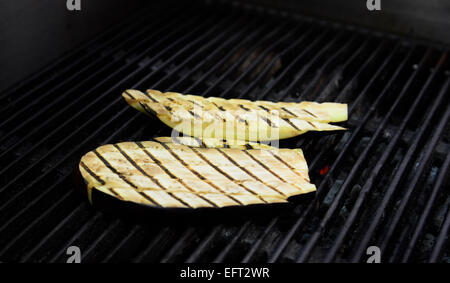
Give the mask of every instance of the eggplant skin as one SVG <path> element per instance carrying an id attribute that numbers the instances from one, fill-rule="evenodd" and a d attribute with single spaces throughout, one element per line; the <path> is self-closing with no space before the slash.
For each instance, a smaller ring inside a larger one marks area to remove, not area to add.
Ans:
<path id="1" fill-rule="evenodd" d="M 241 207 L 272 204 L 288 204 L 289 200 L 300 195 L 313 192 L 317 189 L 309 180 L 307 165 L 301 149 L 267 149 L 213 148 L 189 146 L 177 143 L 165 137 L 165 142 L 155 141 L 131 142 L 103 145 L 83 156 L 79 164 L 81 175 L 85 182 L 90 202 L 95 205 L 100 196 L 108 195 L 110 199 L 158 209 L 179 209 L 183 210 L 200 209 L 215 209 L 229 207 Z"/>
<path id="2" fill-rule="evenodd" d="M 311 131 L 326 131 L 345 130 L 345 128 L 330 124 L 330 122 L 341 122 L 347 120 L 347 105 L 339 103 L 327 103 L 305 102 L 296 103 L 290 102 L 252 101 L 241 99 L 226 99 L 215 97 L 204 98 L 200 96 L 188 95 L 172 92 L 162 93 L 156 90 L 149 90 L 145 93 L 131 89 L 125 91 L 122 95 L 128 104 L 145 114 L 157 116 L 161 121 L 170 127 L 186 135 L 202 138 L 216 138 L 228 140 L 263 141 L 283 139 L 293 137 Z"/>

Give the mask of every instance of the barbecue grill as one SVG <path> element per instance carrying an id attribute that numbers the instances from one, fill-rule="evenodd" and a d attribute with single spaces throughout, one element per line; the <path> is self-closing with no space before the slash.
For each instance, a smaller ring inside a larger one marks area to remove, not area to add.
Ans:
<path id="1" fill-rule="evenodd" d="M 56 60 L 50 65 L 0 94 L 0 153 L 2 162 L 0 176 L 0 262 L 66 262 L 68 246 L 80 247 L 83 262 L 367 262 L 369 246 L 379 247 L 382 262 L 449 262 L 448 234 L 450 223 L 449 203 L 450 125 L 450 62 L 446 46 L 351 25 L 320 20 L 292 13 L 245 4 L 213 1 L 184 7 L 178 5 L 145 11 L 127 19 Z M 139 141 L 170 134 L 170 129 L 127 106 L 120 94 L 127 88 L 144 90 L 148 88 L 207 96 L 280 101 L 332 101 L 349 103 L 348 131 L 336 133 L 310 133 L 281 142 L 280 147 L 302 147 L 309 166 L 311 180 L 319 189 L 314 197 L 263 217 L 251 217 L 236 221 L 166 223 L 152 219 L 151 215 L 135 218 L 91 207 L 86 198 L 77 191 L 73 172 L 83 154 L 103 144 L 132 140 Z"/>

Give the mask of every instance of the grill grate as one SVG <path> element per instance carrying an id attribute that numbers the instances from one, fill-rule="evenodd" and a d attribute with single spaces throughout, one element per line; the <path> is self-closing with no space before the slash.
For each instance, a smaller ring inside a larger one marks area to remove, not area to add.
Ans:
<path id="1" fill-rule="evenodd" d="M 84 262 L 115 262 L 124 261 L 147 262 L 292 262 L 365 261 L 366 247 L 375 245 L 381 248 L 383 261 L 449 262 L 447 236 L 450 223 L 448 176 L 450 159 L 449 146 L 449 61 L 444 48 L 392 36 L 262 9 L 215 3 L 213 4 L 151 11 L 115 27 L 60 59 L 45 69 L 0 95 L 0 154 L 3 165 L 0 171 L 0 246 L 0 260 L 7 262 L 64 262 L 66 248 L 72 245 L 80 246 Z M 309 134 L 280 143 L 284 146 L 303 148 L 309 164 L 311 179 L 318 187 L 316 200 L 298 204 L 272 217 L 242 221 L 236 223 L 163 225 L 123 218 L 96 210 L 75 192 L 72 172 L 82 154 L 102 144 L 131 140 L 145 140 L 168 132 L 126 105 L 119 94 L 126 88 L 169 90 L 211 96 L 294 101 L 308 100 L 345 102 L 349 104 L 349 130 L 344 133 Z"/>

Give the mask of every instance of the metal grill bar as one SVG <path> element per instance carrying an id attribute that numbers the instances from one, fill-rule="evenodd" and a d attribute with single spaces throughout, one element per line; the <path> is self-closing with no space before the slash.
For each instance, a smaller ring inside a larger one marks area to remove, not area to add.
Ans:
<path id="1" fill-rule="evenodd" d="M 437 134 L 439 131 L 439 135 L 435 134 L 430 142 L 427 146 L 426 159 L 422 160 L 423 164 L 431 163 L 431 159 L 434 149 L 438 142 L 438 141 L 442 136 L 444 131 L 443 130 L 447 123 L 440 123 L 436 130 Z M 408 188 L 408 192 L 406 203 L 403 207 L 403 214 L 405 208 L 411 200 L 412 195 L 413 191 L 417 188 L 418 180 L 415 180 Z M 400 250 L 398 247 L 391 257 L 391 261 L 392 261 L 399 257 L 398 253 Z M 450 111 L 448 108 L 442 121 L 448 122 L 448 114 Z M 407 261 L 408 254 L 405 251 L 405 253 L 401 260 L 403 262 Z M 425 168 L 422 167 L 419 171 L 422 176 Z M 404 238 L 402 237 L 402 243 Z M 402 245 L 398 245 L 399 248 Z M 399 213 L 401 212 L 396 212 Z"/>
<path id="2" fill-rule="evenodd" d="M 302 251 L 302 253 L 299 257 L 299 261 L 305 260 L 307 255 L 310 253 L 312 248 L 323 230 L 335 212 L 337 208 L 341 203 L 341 199 L 352 179 L 355 175 L 357 170 L 365 159 L 369 151 L 375 143 L 381 132 L 381 131 L 385 126 L 395 107 L 401 100 L 406 93 L 406 91 L 415 78 L 415 74 L 414 73 L 407 83 L 403 91 L 398 96 L 392 108 L 386 115 L 376 132 L 372 137 L 369 144 L 365 147 L 365 151 L 360 156 L 358 160 L 352 169 L 341 188 L 339 194 L 334 198 L 333 202 L 315 233 Z M 412 51 L 410 51 L 408 55 L 397 69 L 396 72 L 386 86 L 381 94 L 374 103 L 374 106 L 373 110 L 368 112 L 364 120 L 368 119 L 373 112 L 374 108 L 380 103 L 387 93 L 388 90 L 405 65 Z M 321 186 L 324 185 L 324 181 L 322 181 Z M 342 151 L 343 154 L 346 151 Z M 336 163 L 332 166 L 336 165 Z"/>
<path id="3" fill-rule="evenodd" d="M 270 52 L 277 47 L 275 46 L 282 44 L 288 38 L 292 36 L 292 34 L 298 31 L 298 27 L 290 32 L 286 34 L 277 40 L 274 40 L 269 46 L 265 48 L 263 52 L 260 53 L 258 57 L 254 59 L 255 61 L 251 63 L 251 65 L 247 67 L 247 71 L 241 74 L 231 85 L 227 86 L 227 89 L 222 92 L 220 96 L 227 97 L 232 90 L 236 88 L 239 83 L 249 74 L 253 71 L 264 57 L 268 55 L 269 51 Z M 280 25 L 278 29 L 274 30 L 266 36 L 269 38 L 281 30 L 285 29 L 286 25 Z M 206 90 L 206 95 L 211 89 L 212 91 L 212 86 Z M 225 78 L 226 73 L 222 75 L 222 78 Z M 233 71 L 229 68 L 229 72 Z M 255 49 L 251 49 L 252 52 Z M 240 57 L 244 59 L 246 57 Z"/>
<path id="4" fill-rule="evenodd" d="M 445 243 L 446 239 L 448 239 L 448 235 L 450 224 L 450 210 L 448 210 L 444 223 L 439 234 L 438 238 L 434 247 L 429 261 L 430 263 L 434 263 L 438 261 L 443 251 L 443 247 Z"/>
<path id="5" fill-rule="evenodd" d="M 382 243 L 381 247 L 386 247 L 390 238 L 391 238 L 394 231 L 398 226 L 396 226 L 400 220 L 411 197 L 412 193 L 416 188 L 419 181 L 419 178 L 422 174 L 426 166 L 428 166 L 434 147 L 437 143 L 440 138 L 447 123 L 450 113 L 450 107 L 447 107 L 447 110 L 444 115 L 438 127 L 432 137 L 430 144 L 426 148 L 425 153 L 425 157 L 422 161 L 413 180 L 409 185 L 396 212 L 392 221 L 393 225 L 388 231 Z M 444 100 L 438 99 L 434 105 L 432 111 L 437 109 Z M 448 86 L 450 81 L 446 82 L 445 89 L 440 96 L 440 98 L 444 98 L 444 93 L 448 94 Z M 429 115 L 425 123 L 426 125 L 430 125 L 430 121 L 433 115 Z M 427 129 L 425 128 L 419 132 L 421 134 Z M 418 144 L 418 139 L 417 139 L 414 145 Z M 419 135 L 418 138 L 421 138 Z"/>
<path id="6" fill-rule="evenodd" d="M 326 32 L 322 32 L 314 41 L 297 56 L 295 60 L 291 62 L 287 68 L 280 74 L 276 80 L 271 82 L 266 88 L 266 89 L 261 96 L 261 99 L 266 99 L 266 98 L 271 90 L 278 84 L 280 84 L 282 78 L 284 78 L 293 70 L 291 70 L 300 60 L 301 59 L 308 54 L 308 52 L 312 51 L 315 46 L 326 37 Z"/>
<path id="7" fill-rule="evenodd" d="M 249 49 L 245 52 L 245 56 L 241 56 L 239 60 L 238 60 L 225 72 L 218 79 L 215 84 L 218 84 L 222 82 L 225 78 L 228 75 L 233 71 L 235 71 L 238 66 L 243 63 L 244 59 L 253 52 L 255 51 L 258 45 L 253 46 L 255 47 Z M 278 26 L 277 28 L 264 36 L 265 41 L 260 41 L 262 45 L 263 44 L 267 42 L 266 41 L 270 40 L 276 33 L 282 30 L 282 26 Z M 210 91 L 214 88 L 214 85 L 211 85 L 204 93 L 205 97 L 210 95 Z M 242 75 L 238 78 L 239 82 L 243 77 Z"/>
<path id="8" fill-rule="evenodd" d="M 390 142 L 379 161 L 375 167 L 365 185 L 361 191 L 361 193 L 356 202 L 341 232 L 338 236 L 336 242 L 335 248 L 332 249 L 326 259 L 331 261 L 333 258 L 337 250 L 340 246 L 345 236 L 352 224 L 355 219 L 359 209 L 360 209 L 365 197 L 374 184 L 374 179 L 380 172 L 384 163 L 387 159 L 390 154 L 397 143 L 415 109 L 417 105 L 422 97 L 420 94 L 412 106 L 410 111 L 405 117 L 402 124 L 394 137 Z M 410 147 L 411 151 L 418 143 L 421 138 L 423 133 L 428 125 L 431 118 L 431 115 L 427 117 L 426 121 L 419 132 L 414 144 Z M 437 65 L 434 74 L 430 78 L 430 83 L 435 75 L 440 69 L 441 65 Z M 436 100 L 436 104 L 434 105 L 432 111 L 434 110 L 441 101 L 442 96 Z M 397 102 L 393 104 L 392 110 L 394 110 L 398 103 Z M 422 94 L 425 93 L 426 88 L 424 87 Z M 386 122 L 381 125 L 386 127 Z"/>
<path id="9" fill-rule="evenodd" d="M 417 224 L 413 234 L 403 257 L 402 262 L 408 262 L 413 252 L 414 247 L 415 247 L 418 240 L 424 229 L 426 222 L 430 215 L 433 205 L 435 202 L 438 195 L 442 189 L 444 185 L 444 180 L 450 169 L 450 152 L 449 152 L 441 168 L 438 176 L 424 210 Z"/>
<path id="10" fill-rule="evenodd" d="M 407 165 L 407 161 L 410 160 L 412 155 L 417 147 L 417 142 L 415 146 L 411 146 L 408 152 L 405 157 L 404 161 L 398 171 L 402 174 L 396 174 L 395 179 L 391 183 L 389 187 L 386 191 L 385 196 L 378 209 L 374 218 L 374 220 L 368 228 L 366 236 L 363 238 L 361 243 L 367 243 L 370 239 L 389 201 L 403 174 L 406 169 Z M 431 75 L 426 84 L 422 89 L 411 110 L 407 116 L 408 120 L 414 112 L 415 106 L 419 103 L 421 98 L 425 95 L 425 92 L 435 75 L 436 71 Z M 361 256 L 363 247 L 361 244 L 357 249 L 358 251 L 355 256 L 355 259 Z M 406 118 L 402 128 L 405 128 L 407 119 Z M 423 127 L 420 132 L 422 132 L 426 129 Z"/>

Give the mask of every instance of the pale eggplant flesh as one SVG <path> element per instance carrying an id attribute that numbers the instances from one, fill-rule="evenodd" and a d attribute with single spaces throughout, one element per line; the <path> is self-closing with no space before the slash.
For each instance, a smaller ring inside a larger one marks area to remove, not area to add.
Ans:
<path id="1" fill-rule="evenodd" d="M 131 203 L 152 208 L 194 210 L 205 208 L 211 209 L 288 203 L 290 198 L 316 191 L 316 187 L 310 183 L 307 165 L 301 149 L 279 149 L 264 145 L 260 146 L 254 143 L 237 146 L 219 147 L 220 141 L 216 140 L 204 141 L 195 145 L 196 139 L 187 137 L 182 141 L 167 137 L 163 137 L 156 141 L 130 142 L 104 145 L 84 155 L 78 166 L 87 189 L 89 200 L 95 205 L 97 199 L 93 194 L 107 196 L 121 202 Z"/>
<path id="2" fill-rule="evenodd" d="M 186 135 L 201 138 L 215 138 L 227 140 L 263 141 L 285 139 L 300 135 L 309 131 L 328 131 L 345 130 L 345 128 L 330 124 L 332 122 L 341 122 L 347 120 L 347 105 L 342 103 L 288 102 L 253 101 L 242 99 L 226 99 L 215 97 L 205 97 L 193 95 L 188 95 L 172 92 L 163 93 L 156 90 L 149 90 L 144 93 L 137 90 L 126 90 L 122 95 L 128 104 L 140 111 L 149 115 L 157 117 L 168 126 Z"/>

